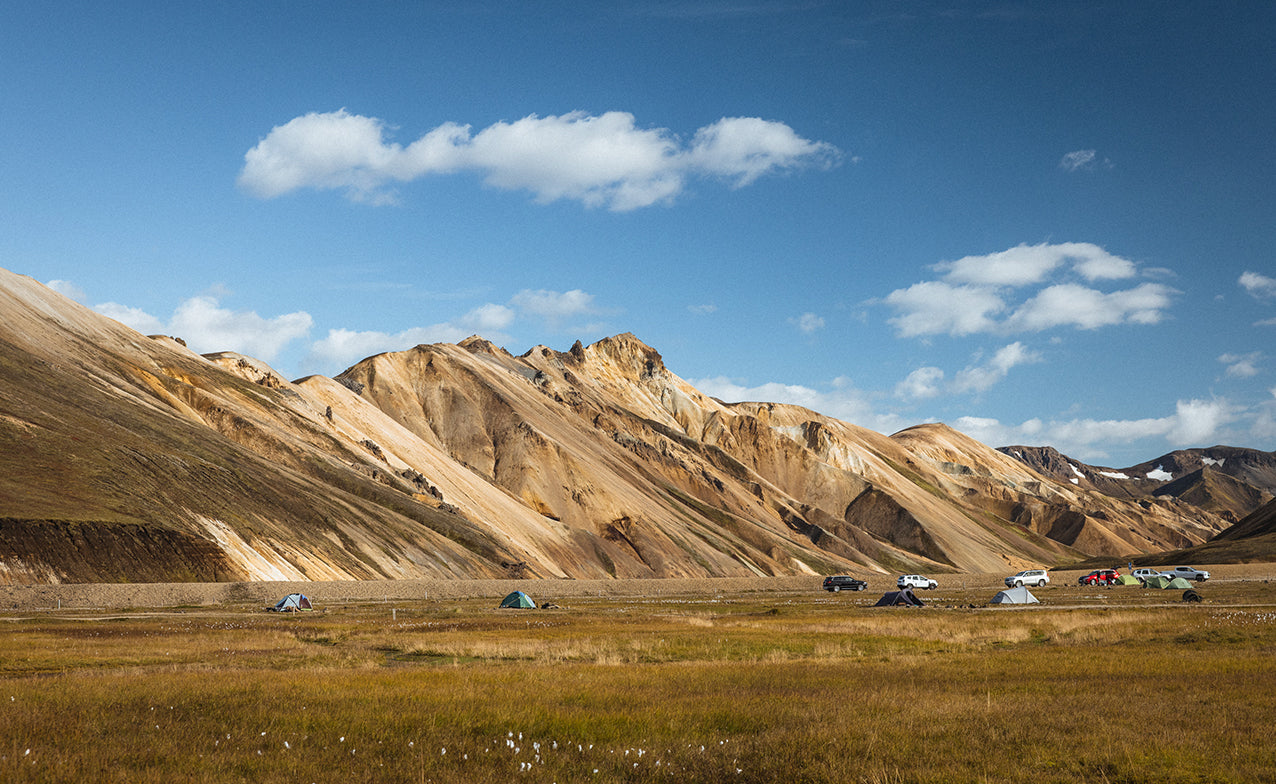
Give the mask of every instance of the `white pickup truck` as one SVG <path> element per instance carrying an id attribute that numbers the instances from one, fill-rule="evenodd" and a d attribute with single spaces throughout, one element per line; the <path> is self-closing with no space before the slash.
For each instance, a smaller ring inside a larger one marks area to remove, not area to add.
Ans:
<path id="1" fill-rule="evenodd" d="M 1209 579 L 1210 575 L 1208 571 L 1200 570 L 1193 567 L 1185 566 L 1176 566 L 1173 569 L 1161 572 L 1161 575 L 1171 578 L 1177 577 L 1181 577 L 1185 579 L 1199 582 L 1203 582 Z"/>
<path id="2" fill-rule="evenodd" d="M 1169 570 L 1159 571 L 1152 568 L 1144 567 L 1136 568 L 1130 574 L 1141 582 L 1151 577 L 1165 577 L 1170 579 L 1181 577 L 1187 580 L 1201 582 L 1208 580 L 1210 576 L 1209 572 L 1186 566 L 1178 566 Z"/>

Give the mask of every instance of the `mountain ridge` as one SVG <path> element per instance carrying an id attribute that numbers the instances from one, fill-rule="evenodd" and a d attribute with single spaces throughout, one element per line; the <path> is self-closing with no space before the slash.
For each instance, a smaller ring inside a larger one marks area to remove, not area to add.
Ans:
<path id="1" fill-rule="evenodd" d="M 659 352 L 628 332 L 561 351 L 538 345 L 518 357 L 480 337 L 370 356 L 334 377 L 310 376 L 288 382 L 265 363 L 229 351 L 199 356 L 174 336 L 145 337 L 20 275 L 0 269 L 0 462 L 0 582 L 44 582 L 283 579 L 380 579 L 446 577 L 633 578 L 820 574 L 841 571 L 996 571 L 1201 544 L 1228 527 L 1227 519 L 1175 498 L 1119 498 L 1055 480 L 944 425 L 921 425 L 887 436 L 796 406 L 767 402 L 724 403 L 700 392 L 667 368 Z"/>

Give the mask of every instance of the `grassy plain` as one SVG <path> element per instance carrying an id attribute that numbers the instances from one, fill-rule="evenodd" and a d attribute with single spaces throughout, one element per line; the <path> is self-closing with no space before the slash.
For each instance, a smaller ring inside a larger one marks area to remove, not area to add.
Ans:
<path id="1" fill-rule="evenodd" d="M 1267 731 L 1276 719 L 1276 583 L 1239 579 L 1206 584 L 1203 604 L 1181 603 L 1181 592 L 1053 586 L 1037 592 L 1044 604 L 1030 608 L 988 609 L 986 588 L 950 588 L 923 595 L 927 608 L 871 608 L 881 591 L 836 595 L 810 590 L 573 597 L 554 610 L 495 610 L 498 597 L 328 604 L 313 613 L 276 616 L 251 603 L 144 610 L 58 610 L 0 613 L 0 782 L 866 782 L 1244 782 L 1276 780 L 1276 750 Z"/>

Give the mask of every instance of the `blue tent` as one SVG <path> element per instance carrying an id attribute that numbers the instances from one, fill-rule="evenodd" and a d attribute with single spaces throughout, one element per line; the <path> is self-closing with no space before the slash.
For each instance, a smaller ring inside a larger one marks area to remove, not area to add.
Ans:
<path id="1" fill-rule="evenodd" d="M 499 606 L 501 608 L 536 608 L 535 602 L 524 593 L 520 591 L 516 591 L 506 596 Z"/>
<path id="2" fill-rule="evenodd" d="M 295 612 L 314 609 L 308 597 L 303 594 L 298 593 L 294 593 L 286 596 L 282 599 L 271 609 L 276 612 Z"/>

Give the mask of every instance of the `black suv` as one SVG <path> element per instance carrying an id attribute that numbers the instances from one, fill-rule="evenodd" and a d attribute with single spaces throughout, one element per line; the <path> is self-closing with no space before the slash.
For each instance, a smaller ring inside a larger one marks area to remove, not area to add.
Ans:
<path id="1" fill-rule="evenodd" d="M 859 580 L 847 575 L 836 575 L 827 577 L 824 580 L 822 586 L 824 590 L 832 592 L 838 592 L 844 590 L 862 591 L 867 587 L 867 583 L 863 580 Z"/>

